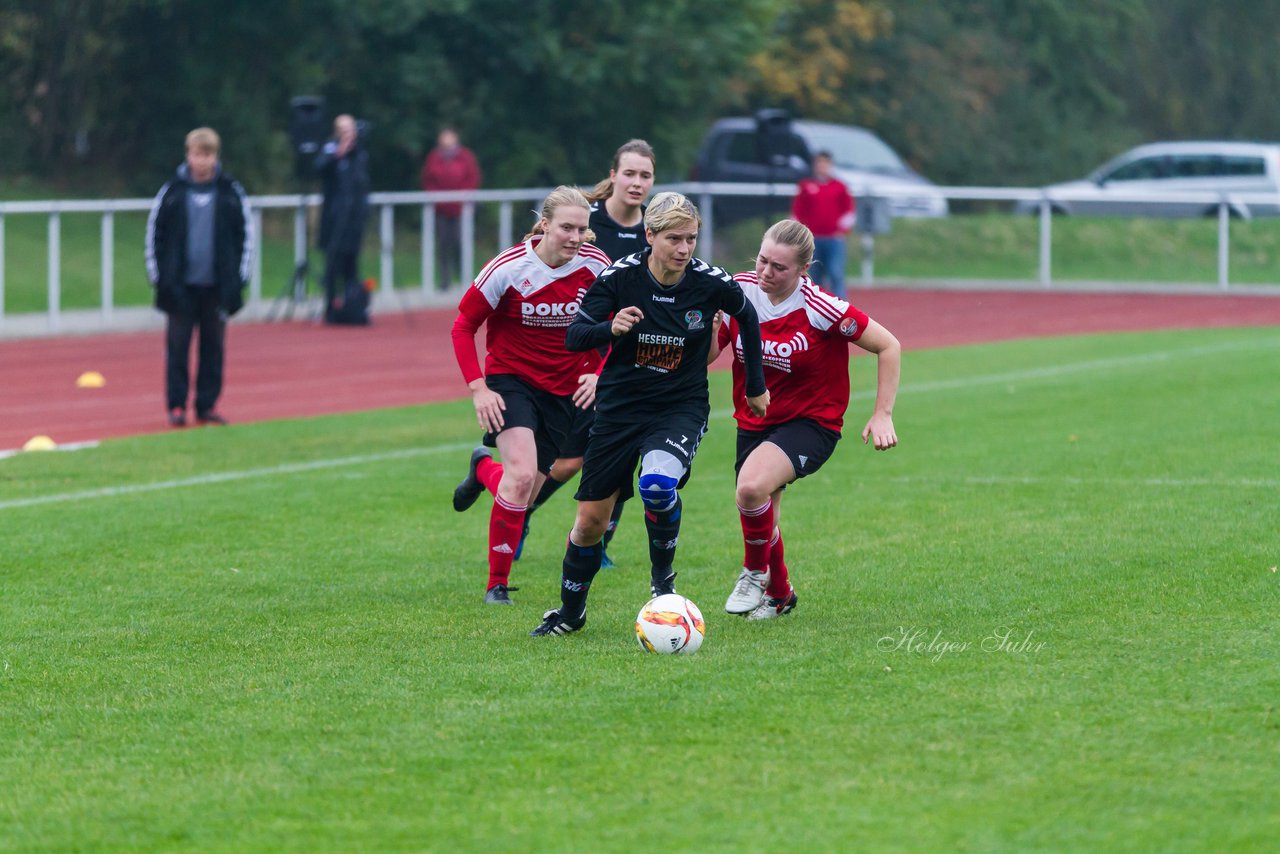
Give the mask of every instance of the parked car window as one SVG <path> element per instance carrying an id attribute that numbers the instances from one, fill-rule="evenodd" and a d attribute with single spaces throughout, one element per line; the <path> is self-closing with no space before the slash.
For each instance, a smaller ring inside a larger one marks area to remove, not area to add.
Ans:
<path id="1" fill-rule="evenodd" d="M 873 134 L 859 129 L 838 127 L 822 128 L 804 128 L 810 147 L 815 151 L 826 150 L 831 152 L 835 166 L 848 169 L 887 174 L 901 173 L 909 170 L 895 152 L 886 144 Z"/>
<path id="2" fill-rule="evenodd" d="M 1227 156 L 1222 158 L 1223 166 L 1223 174 L 1235 176 L 1257 176 L 1266 174 L 1265 161 L 1261 157 Z"/>
<path id="3" fill-rule="evenodd" d="M 725 158 L 728 162 L 751 164 L 759 163 L 758 150 L 758 142 L 757 135 L 751 132 L 728 133 L 725 145 Z"/>
<path id="4" fill-rule="evenodd" d="M 1172 177 L 1179 178 L 1195 178 L 1219 176 L 1223 174 L 1223 166 L 1221 158 L 1211 155 L 1180 155 L 1172 158 Z"/>
<path id="5" fill-rule="evenodd" d="M 1160 179 L 1169 177 L 1168 157 L 1149 157 L 1132 161 L 1119 167 L 1106 175 L 1102 176 L 1102 181 L 1118 181 Z"/>

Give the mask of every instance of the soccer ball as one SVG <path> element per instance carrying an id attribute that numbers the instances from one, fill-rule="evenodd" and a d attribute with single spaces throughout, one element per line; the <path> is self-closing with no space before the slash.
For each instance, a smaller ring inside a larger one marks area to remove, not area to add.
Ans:
<path id="1" fill-rule="evenodd" d="M 691 654 L 698 651 L 706 634 L 705 620 L 695 604 L 681 595 L 672 593 L 655 597 L 645 604 L 636 618 L 636 632 L 638 643 L 646 651 L 666 654 Z"/>

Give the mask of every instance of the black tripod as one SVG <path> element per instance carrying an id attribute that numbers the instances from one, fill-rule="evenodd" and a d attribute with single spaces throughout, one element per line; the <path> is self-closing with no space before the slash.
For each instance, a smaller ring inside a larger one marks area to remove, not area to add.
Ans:
<path id="1" fill-rule="evenodd" d="M 285 315 L 287 319 L 292 319 L 295 308 L 300 304 L 306 304 L 309 289 L 313 282 L 309 264 L 310 244 L 309 214 L 306 195 L 301 191 L 299 204 L 295 215 L 300 225 L 303 253 L 300 259 L 296 261 L 292 276 L 274 300 L 265 318 L 268 323 L 275 320 L 282 306 L 286 306 Z M 324 293 L 323 286 L 315 285 L 317 292 Z"/>

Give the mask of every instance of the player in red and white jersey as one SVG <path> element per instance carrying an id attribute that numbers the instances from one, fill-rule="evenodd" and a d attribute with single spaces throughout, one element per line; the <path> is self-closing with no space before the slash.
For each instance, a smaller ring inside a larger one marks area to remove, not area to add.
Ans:
<path id="1" fill-rule="evenodd" d="M 510 605 L 508 581 L 528 504 L 549 471 L 572 424 L 575 406 L 585 409 L 594 404 L 598 353 L 571 353 L 564 347 L 565 332 L 578 310 L 584 292 L 611 262 L 605 254 L 590 244 L 589 203 L 578 189 L 561 185 L 545 199 L 540 220 L 524 241 L 491 259 L 462 298 L 452 332 L 455 357 L 471 392 L 479 423 L 494 439 L 503 461 L 497 464 L 483 446 L 472 452 L 468 474 L 453 492 L 454 510 L 467 510 L 487 488 L 495 497 L 489 527 L 489 578 L 484 602 Z M 476 354 L 475 335 L 481 325 L 486 325 L 486 358 L 483 372 Z"/>
<path id="2" fill-rule="evenodd" d="M 765 379 L 772 398 L 766 414 L 758 417 L 747 405 L 737 323 L 732 317 L 720 327 L 717 340 L 721 348 L 734 345 L 733 392 L 738 429 L 736 498 L 744 537 L 744 568 L 726 603 L 726 612 L 764 620 L 793 610 L 798 599 L 789 581 L 778 517 L 783 487 L 818 470 L 834 452 L 850 397 L 848 360 L 850 342 L 877 355 L 877 392 L 873 412 L 860 434 L 878 450 L 887 450 L 898 443 L 891 415 L 899 380 L 901 345 L 891 333 L 852 305 L 818 288 L 806 274 L 813 257 L 813 233 L 798 221 L 782 220 L 765 232 L 754 272 L 740 273 L 734 277 L 755 309 L 760 322 Z"/>

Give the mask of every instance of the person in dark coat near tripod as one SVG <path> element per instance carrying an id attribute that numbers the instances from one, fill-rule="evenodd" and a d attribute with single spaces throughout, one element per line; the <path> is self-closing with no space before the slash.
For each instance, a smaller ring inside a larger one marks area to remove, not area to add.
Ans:
<path id="1" fill-rule="evenodd" d="M 149 213 L 145 238 L 145 261 L 148 278 L 155 289 L 155 306 L 166 314 L 166 401 L 168 423 L 174 427 L 185 427 L 190 386 L 189 358 L 193 334 L 199 329 L 199 360 L 196 379 L 195 414 L 199 424 L 226 424 L 225 419 L 214 409 L 222 389 L 227 319 L 242 308 L 253 255 L 254 237 L 246 196 L 239 183 L 221 170 L 219 135 L 206 126 L 191 131 L 186 138 L 186 158 L 174 177 L 159 190 Z"/>
<path id="2" fill-rule="evenodd" d="M 322 179 L 323 203 L 318 247 L 326 253 L 325 286 L 325 321 L 331 323 L 368 323 L 368 297 L 359 280 L 358 271 L 359 256 L 369 212 L 369 192 L 368 153 L 361 147 L 356 120 L 350 115 L 343 114 L 334 119 L 334 138 L 325 143 L 315 161 L 315 169 Z"/>

